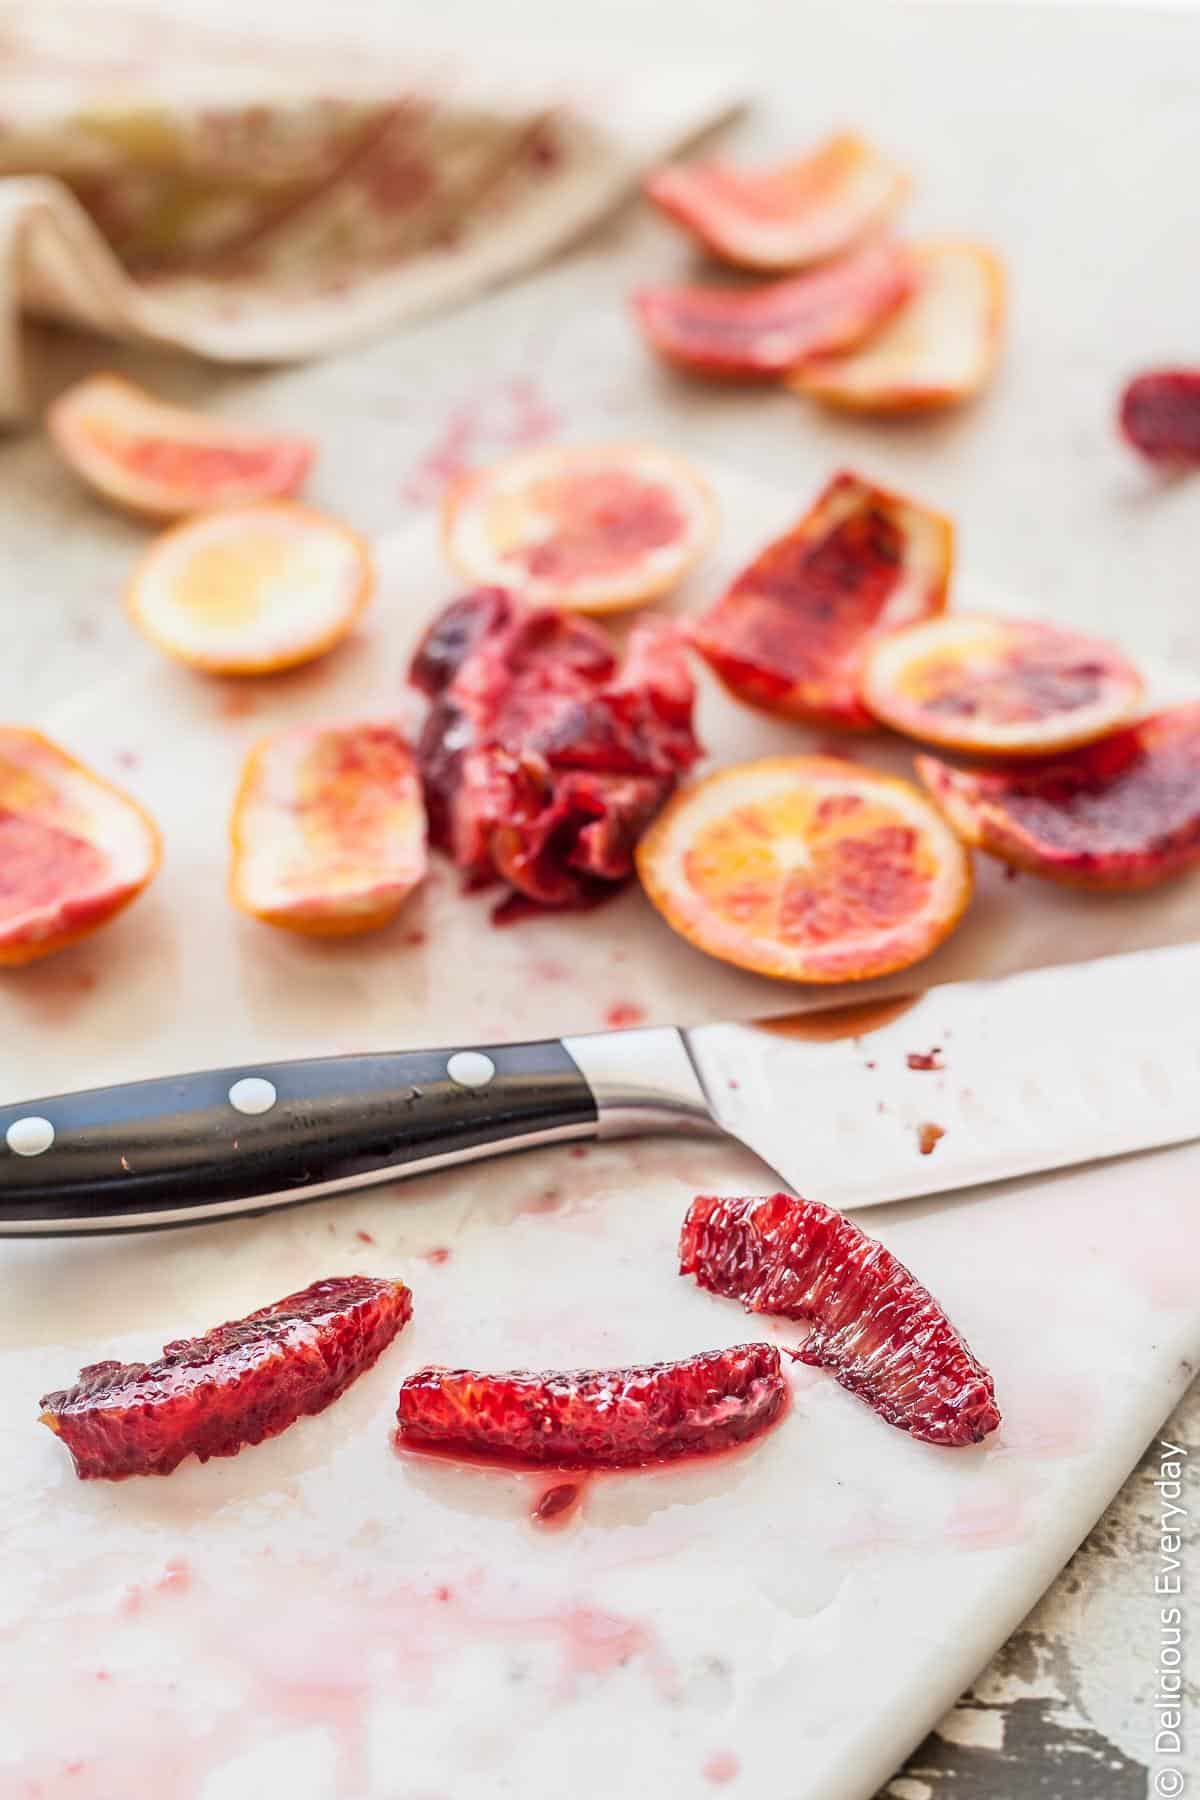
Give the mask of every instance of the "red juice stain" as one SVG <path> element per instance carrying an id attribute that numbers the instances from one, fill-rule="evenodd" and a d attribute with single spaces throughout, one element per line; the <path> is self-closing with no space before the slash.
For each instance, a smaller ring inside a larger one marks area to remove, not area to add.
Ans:
<path id="1" fill-rule="evenodd" d="M 359 1228 L 355 1233 L 356 1239 L 365 1244 L 374 1246 L 376 1242 L 375 1238 L 369 1233 Z"/>
<path id="2" fill-rule="evenodd" d="M 127 748 L 116 751 L 114 759 L 117 766 L 124 770 L 135 770 L 141 765 L 141 759 L 140 754 Z"/>
<path id="3" fill-rule="evenodd" d="M 619 1002 L 611 1005 L 604 1015 L 606 1027 L 614 1030 L 628 1028 L 642 1024 L 646 1018 L 645 1010 L 639 1005 L 629 1002 Z"/>
<path id="4" fill-rule="evenodd" d="M 945 1134 L 945 1128 L 931 1122 L 923 1122 L 918 1127 L 918 1147 L 922 1155 L 928 1155 L 932 1153 L 938 1143 Z"/>
<path id="5" fill-rule="evenodd" d="M 552 1485 L 543 1491 L 532 1509 L 531 1520 L 536 1526 L 559 1528 L 565 1525 L 578 1506 L 583 1494 L 583 1484 L 579 1482 L 565 1482 Z"/>
<path id="6" fill-rule="evenodd" d="M 421 946 L 427 941 L 427 934 L 425 930 L 416 928 L 405 931 L 402 941 L 407 946 Z"/>
<path id="7" fill-rule="evenodd" d="M 243 687 L 231 686 L 222 692 L 217 701 L 217 715 L 224 719 L 235 720 L 250 716 L 256 711 L 257 703 L 254 695 Z"/>
<path id="8" fill-rule="evenodd" d="M 451 1252 L 447 1247 L 437 1246 L 424 1253 L 423 1260 L 434 1266 L 441 1266 L 450 1260 Z"/>
<path id="9" fill-rule="evenodd" d="M 723 1750 L 714 1752 L 705 1762 L 702 1772 L 707 1780 L 716 1785 L 723 1785 L 735 1780 L 740 1768 L 739 1760 L 733 1752 Z"/>
<path id="10" fill-rule="evenodd" d="M 911 1070 L 922 1071 L 940 1070 L 944 1067 L 940 1046 L 935 1046 L 928 1052 L 908 1052 L 906 1058 L 907 1067 Z"/>
<path id="11" fill-rule="evenodd" d="M 553 1213 L 559 1210 L 565 1197 L 561 1188 L 551 1186 L 523 1202 L 518 1209 L 519 1215 L 532 1215 Z"/>
<path id="12" fill-rule="evenodd" d="M 438 502 L 447 487 L 467 473 L 481 430 L 480 406 L 477 401 L 465 401 L 453 409 L 442 430 L 403 484 L 402 497 L 411 505 L 421 507 Z"/>
<path id="13" fill-rule="evenodd" d="M 539 981 L 556 982 L 568 979 L 569 971 L 565 964 L 553 958 L 541 958 L 530 964 L 530 974 Z"/>
<path id="14" fill-rule="evenodd" d="M 585 1159 L 589 1154 L 589 1148 L 584 1145 L 578 1145 L 573 1147 L 569 1153 L 572 1158 L 579 1160 Z"/>
<path id="15" fill-rule="evenodd" d="M 183 1558 L 176 1558 L 168 1561 L 162 1574 L 155 1583 L 155 1587 L 161 1591 L 176 1593 L 187 1592 L 192 1586 L 192 1574 L 189 1566 Z"/>
<path id="16" fill-rule="evenodd" d="M 434 1591 L 434 1596 L 437 1601 L 442 1604 L 448 1604 L 452 1598 L 452 1589 L 447 1585 L 438 1585 Z"/>
<path id="17" fill-rule="evenodd" d="M 508 446 L 515 448 L 536 445 L 554 437 L 562 430 L 564 421 L 554 407 L 546 400 L 535 381 L 529 377 L 517 377 L 508 384 L 506 397 L 510 413 L 510 422 L 504 435 Z"/>

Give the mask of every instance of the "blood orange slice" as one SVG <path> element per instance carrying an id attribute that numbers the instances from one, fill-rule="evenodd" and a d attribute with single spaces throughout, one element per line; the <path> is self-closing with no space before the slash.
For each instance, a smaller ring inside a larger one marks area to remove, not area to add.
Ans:
<path id="1" fill-rule="evenodd" d="M 858 411 L 881 413 L 928 410 L 959 403 L 976 394 L 990 378 L 998 356 L 1004 312 L 1004 279 L 1001 265 L 990 248 L 968 241 L 948 240 L 913 247 L 918 283 L 912 295 L 865 344 L 848 352 L 809 359 L 789 379 L 792 387 L 828 404 Z"/>
<path id="2" fill-rule="evenodd" d="M 909 177 L 889 158 L 857 134 L 842 131 L 829 137 L 807 156 L 766 172 L 746 172 L 718 163 L 695 162 L 655 170 L 643 184 L 647 198 L 715 255 L 734 264 L 761 270 L 790 269 L 837 255 L 888 219 L 909 191 Z"/>
<path id="3" fill-rule="evenodd" d="M 1146 889 L 1200 864 L 1200 702 L 1165 710 L 1091 744 L 1056 757 L 987 770 L 957 770 L 931 755 L 917 757 L 917 772 L 952 825 L 967 842 L 1012 865 L 1070 885 L 1111 889 Z"/>
<path id="4" fill-rule="evenodd" d="M 935 745 L 976 754 L 1038 755 L 1085 743 L 1108 733 L 1129 717 L 1141 697 L 1143 685 L 1137 670 L 1110 644 L 1042 622 L 971 614 L 954 614 L 913 625 L 878 641 L 867 655 L 861 693 L 870 712 L 893 729 Z"/>
<path id="5" fill-rule="evenodd" d="M 675 796 L 643 839 L 637 853 L 637 867 L 649 898 L 671 926 L 694 945 L 727 962 L 776 978 L 817 983 L 864 979 L 905 967 L 931 952 L 953 930 L 971 895 L 970 864 L 961 843 L 915 786 L 831 757 L 776 757 L 719 771 Z"/>
<path id="6" fill-rule="evenodd" d="M 527 600 L 597 613 L 636 605 L 666 593 L 683 579 L 711 543 L 716 523 L 715 503 L 706 484 L 682 459 L 646 445 L 608 444 L 533 449 L 463 478 L 450 489 L 443 504 L 443 543 L 451 564 L 474 582 L 510 588 Z"/>
<path id="7" fill-rule="evenodd" d="M 787 1394 L 777 1349 L 765 1344 L 748 1344 L 672 1362 L 613 1369 L 491 1374 L 431 1367 L 415 1372 L 401 1384 L 398 1409 L 400 1443 L 518 1464 L 574 1469 L 631 1467 L 716 1451 L 755 1437 L 779 1417 Z"/>
<path id="8" fill-rule="evenodd" d="M 650 345 L 668 360 L 698 374 L 733 379 L 778 378 L 812 356 L 846 349 L 864 339 L 909 296 L 916 280 L 911 261 L 900 245 L 879 242 L 813 272 L 745 290 L 690 285 L 644 288 L 634 295 L 634 309 Z"/>
<path id="9" fill-rule="evenodd" d="M 800 523 L 762 552 L 692 631 L 693 642 L 729 689 L 748 703 L 792 718 L 837 727 L 870 728 L 872 720 L 859 699 L 861 668 L 872 634 L 943 611 L 953 558 L 953 528 L 949 520 L 915 502 L 875 486 L 848 472 L 835 476 Z"/>
<path id="10" fill-rule="evenodd" d="M 98 776 L 38 732 L 16 727 L 0 727 L 0 965 L 20 965 L 53 953 L 95 930 L 136 898 L 156 874 L 161 858 L 161 837 L 152 819 L 128 796 Z"/>
<path id="11" fill-rule="evenodd" d="M 375 578 L 367 544 L 350 527 L 296 503 L 277 501 L 239 507 L 185 521 L 155 539 L 135 570 L 127 595 L 127 610 L 138 629 L 169 655 L 196 668 L 220 674 L 262 674 L 298 666 L 327 652 L 347 634 L 370 598 Z"/>
<path id="12" fill-rule="evenodd" d="M 51 437 L 72 469 L 102 496 L 120 506 L 154 518 L 169 519 L 232 504 L 291 495 L 299 489 L 311 465 L 316 449 L 309 440 L 289 435 L 262 433 L 164 403 L 121 376 L 102 372 L 70 388 L 52 404 L 46 418 Z"/>
<path id="13" fill-rule="evenodd" d="M 214 1328 L 201 1337 L 169 1343 L 158 1361 L 148 1364 L 105 1361 L 85 1367 L 72 1387 L 43 1396 L 41 1420 L 68 1446 L 80 1479 L 171 1473 L 186 1456 L 225 1457 L 279 1434 L 301 1417 L 323 1411 L 374 1363 L 412 1315 L 411 1294 L 403 1282 L 358 1275 L 325 1279 L 243 1318 Z"/>
<path id="14" fill-rule="evenodd" d="M 817 1202 L 778 1193 L 768 1198 L 695 1198 L 680 1234 L 680 1270 L 713 1292 L 741 1299 L 748 1311 L 811 1321 L 814 1328 L 799 1350 L 801 1361 L 829 1369 L 843 1386 L 864 1399 L 885 1421 L 929 1443 L 955 1447 L 979 1442 L 1001 1423 L 992 1380 L 936 1301 L 894 1255 L 841 1214 Z"/>
<path id="15" fill-rule="evenodd" d="M 1168 467 L 1200 466 L 1200 368 L 1150 371 L 1129 382 L 1120 399 L 1120 426 L 1127 441 L 1150 460 Z"/>
<path id="16" fill-rule="evenodd" d="M 231 897 L 237 907 L 267 922 L 309 935 L 343 935 L 371 929 L 389 921 L 426 873 L 425 807 L 414 759 L 402 734 L 389 724 L 379 723 L 336 726 L 298 726 L 259 743 L 247 759 L 232 821 Z"/>

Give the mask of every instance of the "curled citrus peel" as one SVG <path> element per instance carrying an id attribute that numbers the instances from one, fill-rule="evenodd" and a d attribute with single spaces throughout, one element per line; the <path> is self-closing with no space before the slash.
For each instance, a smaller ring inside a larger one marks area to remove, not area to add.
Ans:
<path id="1" fill-rule="evenodd" d="M 676 795 L 637 848 L 637 867 L 648 897 L 672 927 L 695 946 L 725 961 L 776 978 L 818 983 L 865 979 L 901 969 L 930 953 L 953 929 L 971 897 L 971 866 L 961 843 L 920 792 L 910 784 L 832 757 L 776 757 L 719 771 Z"/>
<path id="2" fill-rule="evenodd" d="M 135 899 L 154 877 L 161 860 L 161 837 L 152 819 L 128 796 L 98 776 L 37 731 L 0 726 L 0 965 L 20 965 L 42 958 L 90 934 Z"/>
<path id="3" fill-rule="evenodd" d="M 766 271 L 793 269 L 837 255 L 888 219 L 908 193 L 909 177 L 890 158 L 853 132 L 840 132 L 830 136 L 806 156 L 768 171 L 745 172 L 721 163 L 689 162 L 654 170 L 643 185 L 648 199 L 713 254 L 735 265 Z"/>
<path id="4" fill-rule="evenodd" d="M 869 730 L 873 722 L 858 696 L 862 665 L 870 640 L 880 632 L 943 611 L 953 559 L 953 527 L 946 517 L 844 471 L 830 481 L 810 510 L 792 530 L 766 547 L 691 631 L 692 640 L 724 684 L 745 702 L 799 721 Z"/>
<path id="5" fill-rule="evenodd" d="M 167 404 L 119 375 L 101 372 L 71 387 L 54 402 L 47 413 L 47 426 L 58 450 L 77 475 L 106 499 L 142 515 L 165 520 L 219 507 L 294 494 L 304 481 L 316 451 L 310 440 L 290 435 L 264 433 Z"/>
<path id="6" fill-rule="evenodd" d="M 993 769 L 960 770 L 928 754 L 916 758 L 917 773 L 949 821 L 965 841 L 1015 867 L 1068 885 L 1117 890 L 1147 889 L 1200 864 L 1200 702 L 1168 709 L 1093 743 L 1056 756 Z"/>
<path id="7" fill-rule="evenodd" d="M 321 656 L 345 637 L 368 602 L 375 581 L 367 544 L 346 525 L 294 502 L 272 501 L 233 508 L 184 521 L 157 537 L 137 565 L 125 599 L 134 626 L 168 655 L 201 670 L 223 674 L 265 674 L 294 667 Z"/>
<path id="8" fill-rule="evenodd" d="M 916 624 L 879 640 L 870 651 L 863 670 L 862 696 L 873 716 L 900 732 L 944 748 L 985 755 L 1043 755 L 1097 739 L 1124 722 L 1136 707 L 1144 688 L 1139 673 L 1116 648 L 1102 641 L 1042 622 L 971 614 L 953 614 Z"/>
<path id="9" fill-rule="evenodd" d="M 524 452 L 490 468 L 468 474 L 453 485 L 443 501 L 442 528 L 444 549 L 452 565 L 473 582 L 509 588 L 526 600 L 590 613 L 630 607 L 660 596 L 679 584 L 710 545 L 716 526 L 716 505 L 706 484 L 686 462 L 662 450 L 639 444 L 605 444 L 592 446 L 550 446 Z"/>
<path id="10" fill-rule="evenodd" d="M 339 726 L 299 726 L 260 742 L 247 759 L 233 814 L 230 893 L 236 907 L 267 922 L 308 935 L 346 935 L 379 927 L 393 918 L 426 871 L 425 805 L 414 760 L 402 734 L 389 724 L 377 723 Z"/>
<path id="11" fill-rule="evenodd" d="M 780 377 L 812 356 L 846 349 L 864 339 L 906 299 L 914 287 L 915 275 L 907 254 L 897 243 L 874 243 L 811 272 L 747 289 L 686 285 L 643 288 L 634 295 L 633 307 L 648 341 L 659 354 L 679 366 L 699 374 L 725 379 L 767 379 Z"/>
<path id="12" fill-rule="evenodd" d="M 880 413 L 930 410 L 963 402 L 978 392 L 990 378 L 998 356 L 1003 322 L 1005 286 L 1002 265 L 989 247 L 966 240 L 940 240 L 912 247 L 918 282 L 912 294 L 865 343 L 847 352 L 811 358 L 789 377 L 790 386 L 827 404 L 852 410 Z"/>

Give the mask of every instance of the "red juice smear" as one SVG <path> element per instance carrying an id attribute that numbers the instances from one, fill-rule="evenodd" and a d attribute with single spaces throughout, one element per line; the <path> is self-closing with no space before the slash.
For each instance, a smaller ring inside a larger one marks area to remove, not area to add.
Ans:
<path id="1" fill-rule="evenodd" d="M 708 1781 L 716 1785 L 723 1785 L 735 1780 L 740 1768 L 739 1760 L 733 1752 L 723 1750 L 712 1753 L 703 1766 L 703 1774 Z"/>
<path id="2" fill-rule="evenodd" d="M 530 1515 L 533 1523 L 542 1528 L 561 1529 L 576 1511 L 583 1496 L 584 1484 L 577 1481 L 554 1484 L 544 1490 L 536 1502 Z"/>
<path id="3" fill-rule="evenodd" d="M 645 1009 L 633 1002 L 618 1002 L 609 1006 L 604 1016 L 606 1027 L 615 1030 L 638 1026 L 644 1022 L 646 1016 Z"/>

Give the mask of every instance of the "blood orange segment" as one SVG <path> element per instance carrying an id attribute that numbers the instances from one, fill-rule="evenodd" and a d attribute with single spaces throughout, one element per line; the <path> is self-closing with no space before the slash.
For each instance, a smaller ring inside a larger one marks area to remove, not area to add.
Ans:
<path id="1" fill-rule="evenodd" d="M 939 746 L 977 754 L 1038 755 L 1088 742 L 1110 732 L 1130 716 L 1144 691 L 1141 677 L 1120 651 L 1105 642 L 1043 622 L 984 615 L 956 614 L 914 625 L 878 641 L 868 655 L 863 674 L 862 697 L 874 716 L 897 731 Z"/>
<path id="2" fill-rule="evenodd" d="M 167 1344 L 160 1359 L 150 1364 L 104 1361 L 84 1368 L 74 1386 L 42 1397 L 42 1421 L 65 1442 L 81 1480 L 170 1473 L 188 1456 L 225 1457 L 282 1432 L 301 1417 L 321 1412 L 373 1364 L 411 1316 L 411 1294 L 401 1281 L 357 1275 L 324 1279 L 242 1319 L 216 1327 L 201 1337 Z"/>
<path id="3" fill-rule="evenodd" d="M 161 838 L 155 823 L 130 797 L 95 774 L 39 732 L 0 725 L 0 965 L 21 965 L 50 954 L 95 931 L 138 896 L 157 872 L 161 859 Z"/>
<path id="4" fill-rule="evenodd" d="M 798 1353 L 806 1364 L 829 1369 L 843 1386 L 863 1399 L 889 1423 L 926 1442 L 952 1447 L 978 1443 L 1001 1423 L 992 1380 L 932 1296 L 891 1252 L 839 1213 L 819 1203 L 779 1193 L 765 1198 L 696 1197 L 684 1221 L 680 1245 L 680 1270 L 713 1292 L 742 1300 L 747 1310 L 812 1322 L 813 1329 Z"/>
<path id="5" fill-rule="evenodd" d="M 720 163 L 695 162 L 655 170 L 644 182 L 644 192 L 653 203 L 715 255 L 735 265 L 767 271 L 796 268 L 837 255 L 885 222 L 908 194 L 910 178 L 891 159 L 855 133 L 839 131 L 807 155 L 770 171 L 744 172 Z"/>
<path id="6" fill-rule="evenodd" d="M 821 983 L 870 978 L 903 968 L 930 953 L 953 929 L 971 896 L 970 864 L 960 842 L 915 786 L 831 757 L 776 757 L 720 771 L 678 794 L 643 838 L 637 854 L 638 871 L 649 898 L 671 926 L 694 945 L 723 960 L 775 978 Z"/>
<path id="7" fill-rule="evenodd" d="M 845 349 L 863 340 L 910 295 L 916 279 L 908 254 L 897 244 L 879 242 L 813 272 L 747 290 L 691 285 L 644 288 L 635 294 L 632 305 L 651 347 L 669 360 L 696 373 L 730 379 L 778 378 L 813 356 Z"/>
<path id="8" fill-rule="evenodd" d="M 766 547 L 692 630 L 693 642 L 728 688 L 747 703 L 803 721 L 836 727 L 869 728 L 873 722 L 858 697 L 862 665 L 872 635 L 943 611 L 953 560 L 953 527 L 947 517 L 844 471 L 832 479 L 811 509 L 792 530 Z"/>
<path id="9" fill-rule="evenodd" d="M 424 802 L 414 759 L 401 732 L 385 723 L 295 727 L 258 744 L 246 762 L 232 821 L 231 897 L 239 908 L 270 923 L 310 935 L 343 935 L 376 928 L 393 918 L 426 871 Z"/>
<path id="10" fill-rule="evenodd" d="M 1200 864 L 1200 702 L 1165 710 L 1091 744 L 1057 756 L 988 770 L 958 770 L 932 756 L 917 757 L 917 773 L 962 839 L 1009 864 L 1069 885 L 1130 890 L 1151 887 Z"/>
<path id="11" fill-rule="evenodd" d="M 491 468 L 469 474 L 451 487 L 442 506 L 443 545 L 452 565 L 473 582 L 508 587 L 531 602 L 556 605 L 587 613 L 630 607 L 662 595 L 680 583 L 708 548 L 716 528 L 716 505 L 706 484 L 686 462 L 662 450 L 638 444 L 604 444 L 591 446 L 548 446 L 519 454 Z"/>
<path id="12" fill-rule="evenodd" d="M 1147 372 L 1131 381 L 1123 392 L 1120 405 L 1120 425 L 1125 439 L 1151 461 L 1174 467 L 1200 466 L 1200 369 L 1172 369 Z"/>
<path id="13" fill-rule="evenodd" d="M 52 439 L 71 468 L 105 499 L 146 516 L 165 520 L 219 507 L 294 494 L 304 482 L 316 451 L 310 440 L 286 434 L 263 433 L 167 404 L 119 375 L 104 373 L 89 377 L 63 393 L 48 410 L 47 423 Z"/>
<path id="14" fill-rule="evenodd" d="M 912 249 L 918 278 L 914 293 L 865 344 L 848 352 L 812 358 L 794 372 L 789 385 L 827 404 L 859 411 L 881 413 L 929 410 L 963 402 L 981 390 L 992 375 L 999 352 L 1005 307 L 1005 286 L 1002 265 L 989 247 L 968 241 L 950 240 L 924 243 Z"/>
<path id="15" fill-rule="evenodd" d="M 234 508 L 184 521 L 155 539 L 138 564 L 127 593 L 127 608 L 134 625 L 167 654 L 198 669 L 221 674 L 263 674 L 295 667 L 326 653 L 348 633 L 370 598 L 374 583 L 372 560 L 365 542 L 346 525 L 295 503 L 276 501 Z"/>
<path id="16" fill-rule="evenodd" d="M 428 1367 L 402 1382 L 397 1409 L 401 1444 L 517 1464 L 571 1469 L 626 1468 L 714 1452 L 756 1437 L 778 1418 L 787 1395 L 778 1350 L 765 1344 L 748 1344 L 672 1362 L 604 1370 L 486 1373 Z"/>

